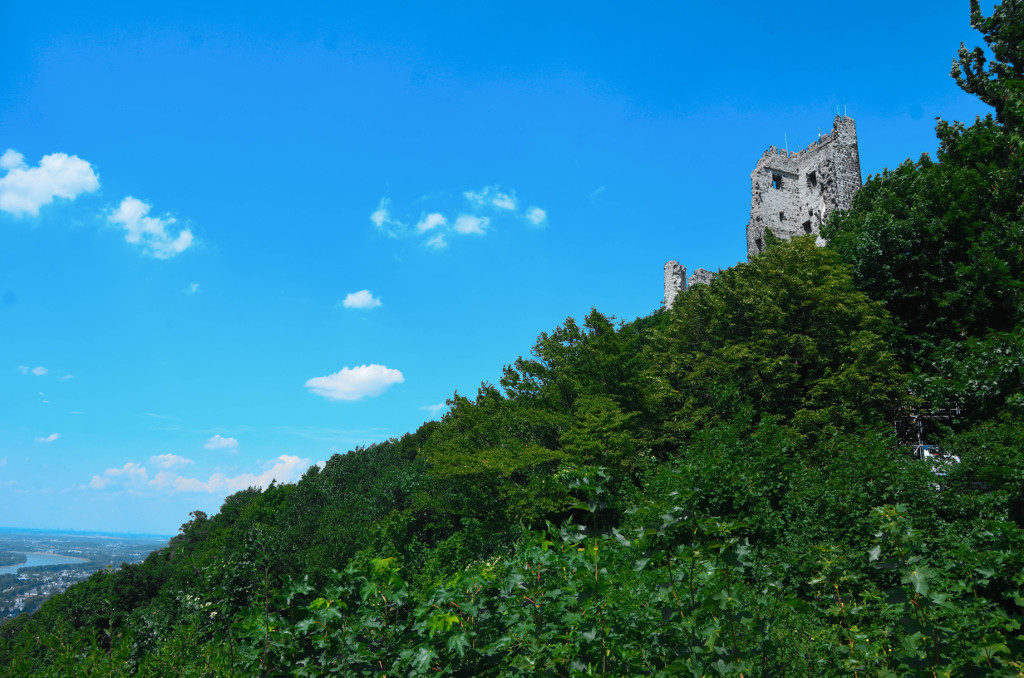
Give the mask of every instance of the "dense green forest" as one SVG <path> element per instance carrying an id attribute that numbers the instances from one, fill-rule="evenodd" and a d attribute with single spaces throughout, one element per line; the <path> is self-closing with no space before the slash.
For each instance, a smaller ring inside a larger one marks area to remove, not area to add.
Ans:
<path id="1" fill-rule="evenodd" d="M 234 493 L 213 517 L 196 511 L 169 544 L 139 564 L 97 574 L 0 629 L 0 670 L 8 675 L 733 675 L 737 676 L 916 675 L 1024 675 L 1024 136 L 1024 1 L 1006 0 L 987 17 L 972 0 L 971 22 L 988 43 L 988 52 L 961 48 L 952 73 L 962 88 L 992 106 L 994 114 L 970 124 L 938 122 L 938 151 L 869 178 L 850 211 L 836 214 L 825 225 L 826 248 L 805 237 L 772 244 L 764 253 L 680 294 L 673 309 L 622 324 L 596 311 L 540 335 L 531 353 L 506 367 L 499 384 L 483 383 L 475 397 L 452 396 L 449 413 L 405 436 L 332 458 L 296 483 Z M 918 433 L 958 462 L 914 458 Z"/>

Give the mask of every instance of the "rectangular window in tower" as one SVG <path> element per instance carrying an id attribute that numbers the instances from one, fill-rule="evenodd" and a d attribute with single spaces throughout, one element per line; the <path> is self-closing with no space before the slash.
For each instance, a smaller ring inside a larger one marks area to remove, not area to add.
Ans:
<path id="1" fill-rule="evenodd" d="M 785 216 L 784 212 L 779 211 L 779 220 L 780 222 L 784 222 L 785 220 Z"/>
<path id="2" fill-rule="evenodd" d="M 772 182 L 773 188 L 777 190 L 782 188 L 783 183 L 782 182 L 782 178 L 781 174 L 772 174 Z"/>
<path id="3" fill-rule="evenodd" d="M 803 228 L 805 233 L 810 234 L 812 231 L 812 222 L 810 221 L 805 221 L 803 224 Z"/>
<path id="4" fill-rule="evenodd" d="M 807 181 L 808 187 L 812 188 L 817 186 L 817 181 L 816 172 L 813 171 L 807 174 Z"/>

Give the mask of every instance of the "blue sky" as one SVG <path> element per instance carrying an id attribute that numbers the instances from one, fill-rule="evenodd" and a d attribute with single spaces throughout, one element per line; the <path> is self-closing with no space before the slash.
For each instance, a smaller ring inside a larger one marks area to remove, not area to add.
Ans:
<path id="1" fill-rule="evenodd" d="M 838 106 L 857 120 L 864 176 L 935 148 L 934 116 L 968 121 L 986 109 L 959 91 L 947 73 L 959 42 L 977 43 L 964 2 L 844 3 L 333 3 L 0 3 L 0 525 L 173 534 L 192 509 L 215 511 L 226 494 L 249 484 L 294 480 L 311 462 L 414 429 L 456 390 L 467 395 L 530 347 L 538 333 L 594 307 L 628 321 L 659 306 L 664 260 L 715 269 L 744 259 L 750 169 L 769 144 L 799 148 L 829 129 Z"/>

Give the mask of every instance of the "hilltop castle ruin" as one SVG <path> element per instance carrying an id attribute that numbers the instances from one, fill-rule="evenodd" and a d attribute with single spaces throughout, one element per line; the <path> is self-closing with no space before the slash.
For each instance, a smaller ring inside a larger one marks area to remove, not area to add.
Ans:
<path id="1" fill-rule="evenodd" d="M 837 209 L 849 209 L 854 195 L 862 185 L 856 129 L 853 118 L 836 115 L 831 133 L 819 136 L 818 140 L 801 150 L 794 153 L 772 146 L 760 158 L 751 174 L 751 206 L 750 219 L 746 229 L 748 259 L 764 251 L 767 244 L 767 232 L 782 240 L 796 236 L 814 234 L 820 244 L 825 244 L 820 235 L 820 226 L 829 213 Z M 698 268 L 687 282 L 685 268 L 675 261 L 669 261 L 665 266 L 664 276 L 665 308 L 671 307 L 677 293 L 690 285 L 710 282 L 714 274 Z"/>
<path id="2" fill-rule="evenodd" d="M 751 174 L 751 211 L 747 231 L 747 247 L 748 259 L 763 251 L 766 243 L 766 231 L 784 240 L 797 235 L 815 234 L 821 243 L 820 226 L 828 214 L 837 209 L 849 209 L 854 195 L 861 186 L 861 174 L 855 123 L 851 117 L 835 116 L 832 133 L 824 135 L 805 149 L 793 153 L 771 146 L 761 157 Z"/>

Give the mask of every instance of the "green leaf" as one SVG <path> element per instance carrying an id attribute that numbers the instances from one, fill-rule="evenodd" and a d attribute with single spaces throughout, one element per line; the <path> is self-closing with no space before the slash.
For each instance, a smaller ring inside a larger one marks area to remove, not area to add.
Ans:
<path id="1" fill-rule="evenodd" d="M 456 652 L 461 659 L 470 645 L 470 643 L 466 633 L 459 633 L 450 637 L 446 644 L 448 650 Z"/>

